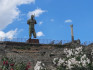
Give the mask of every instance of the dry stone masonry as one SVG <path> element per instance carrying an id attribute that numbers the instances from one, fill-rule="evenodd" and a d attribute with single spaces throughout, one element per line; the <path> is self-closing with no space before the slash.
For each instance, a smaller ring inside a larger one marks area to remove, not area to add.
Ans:
<path id="1" fill-rule="evenodd" d="M 0 42 L 0 58 L 2 58 L 2 56 L 6 56 L 10 58 L 13 58 L 16 62 L 20 62 L 22 61 L 26 62 L 30 61 L 31 62 L 31 66 L 32 70 L 36 69 L 33 67 L 37 67 L 38 64 L 41 64 L 41 66 L 43 62 L 43 66 L 40 67 L 43 68 L 43 67 L 48 69 L 49 70 L 55 70 L 55 67 L 53 61 L 54 58 L 64 58 L 66 56 L 64 52 L 64 49 L 69 48 L 67 49 L 71 49 L 82 46 L 81 44 L 80 46 L 80 41 L 78 40 L 73 43 L 71 42 L 72 43 L 68 43 L 63 45 L 49 45 L 35 44 L 20 43 L 14 42 Z M 90 55 L 93 50 L 92 51 L 93 47 L 93 44 L 90 45 L 86 47 L 83 46 L 85 52 L 83 53 L 86 53 L 88 57 L 89 56 Z M 90 57 L 88 58 L 91 58 L 92 61 L 92 57 Z"/>

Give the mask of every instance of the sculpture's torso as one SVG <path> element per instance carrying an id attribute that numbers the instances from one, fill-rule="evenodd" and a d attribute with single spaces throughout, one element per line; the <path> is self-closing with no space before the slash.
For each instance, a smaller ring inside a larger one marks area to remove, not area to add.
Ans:
<path id="1" fill-rule="evenodd" d="M 36 21 L 34 20 L 29 19 L 28 21 L 29 27 L 29 29 L 34 30 L 34 24 L 36 24 Z"/>
<path id="2" fill-rule="evenodd" d="M 37 24 L 35 18 L 34 20 L 34 16 L 32 14 L 31 19 L 30 18 L 27 22 L 28 25 L 29 23 L 29 38 L 33 37 L 32 36 L 33 33 L 34 38 L 36 38 L 36 34 L 34 25 Z"/>

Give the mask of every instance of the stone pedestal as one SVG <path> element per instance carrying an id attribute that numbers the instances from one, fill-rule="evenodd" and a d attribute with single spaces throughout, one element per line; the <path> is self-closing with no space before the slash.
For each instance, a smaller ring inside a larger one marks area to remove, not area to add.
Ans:
<path id="1" fill-rule="evenodd" d="M 39 44 L 39 40 L 37 39 L 31 39 L 31 38 L 27 40 L 27 43 L 35 44 Z"/>

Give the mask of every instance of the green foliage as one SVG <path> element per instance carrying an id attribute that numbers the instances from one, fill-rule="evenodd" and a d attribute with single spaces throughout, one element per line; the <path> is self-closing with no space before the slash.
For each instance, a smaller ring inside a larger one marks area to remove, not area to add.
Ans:
<path id="1" fill-rule="evenodd" d="M 55 60 L 56 64 L 57 64 L 59 60 L 57 59 Z"/>
<path id="2" fill-rule="evenodd" d="M 87 65 L 87 69 L 92 70 L 93 70 L 93 64 L 91 63 Z"/>
<path id="3" fill-rule="evenodd" d="M 62 63 L 60 67 L 59 65 L 57 68 L 57 70 L 67 70 L 66 67 L 66 65 L 65 67 Z"/>
<path id="4" fill-rule="evenodd" d="M 14 70 L 25 70 L 26 68 L 26 64 L 25 64 L 22 62 L 18 64 L 16 64 L 14 68 L 16 69 Z"/>
<path id="5" fill-rule="evenodd" d="M 23 46 L 25 47 L 21 46 L 19 47 L 13 47 L 16 49 L 21 49 L 26 50 L 30 50 L 30 46 Z"/>
<path id="6" fill-rule="evenodd" d="M 63 58 L 62 60 L 60 60 L 58 59 L 59 61 L 56 62 L 59 62 L 59 64 L 61 64 L 60 66 L 59 65 L 57 65 L 57 68 L 56 68 L 57 70 L 93 70 L 93 62 L 90 61 L 90 59 L 86 56 L 86 54 L 84 53 L 84 49 L 82 47 L 79 47 L 74 49 L 65 49 L 64 52 L 66 54 L 66 57 Z M 57 64 L 58 64 L 58 63 Z"/>
<path id="7" fill-rule="evenodd" d="M 2 60 L 2 65 L 0 69 L 1 70 L 28 70 L 30 67 L 30 62 L 26 64 L 24 62 L 18 63 L 13 62 L 13 59 L 10 59 L 6 57 L 3 57 Z"/>
<path id="8" fill-rule="evenodd" d="M 82 57 L 78 56 L 76 58 L 77 61 L 80 61 L 80 58 Z"/>
<path id="9" fill-rule="evenodd" d="M 83 67 L 73 66 L 75 67 L 70 70 L 87 70 L 87 68 Z"/>
<path id="10" fill-rule="evenodd" d="M 75 65 L 74 66 L 71 70 L 93 70 L 93 65 L 92 64 L 88 64 L 88 66 L 86 67 L 82 67 L 84 66 L 79 67 Z M 68 70 L 70 69 L 66 69 L 66 67 L 62 65 L 60 66 L 59 67 L 58 65 L 57 70 Z"/>
<path id="11" fill-rule="evenodd" d="M 1 59 L 3 64 L 1 68 L 3 69 L 1 70 L 8 70 L 9 66 L 8 60 L 10 60 L 6 57 L 4 57 Z"/>
<path id="12" fill-rule="evenodd" d="M 42 70 L 48 70 L 46 69 L 39 69 Z"/>

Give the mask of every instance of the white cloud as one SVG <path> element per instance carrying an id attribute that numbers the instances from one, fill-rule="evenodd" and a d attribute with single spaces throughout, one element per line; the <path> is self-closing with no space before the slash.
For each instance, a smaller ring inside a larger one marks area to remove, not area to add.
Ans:
<path id="1" fill-rule="evenodd" d="M 40 20 L 39 25 L 43 24 L 42 20 L 41 22 Z"/>
<path id="2" fill-rule="evenodd" d="M 39 37 L 44 36 L 43 32 L 39 31 L 41 32 L 37 32 L 37 36 Z"/>
<path id="3" fill-rule="evenodd" d="M 25 4 L 34 3 L 36 1 L 34 0 L 0 0 L 0 30 L 4 29 L 5 27 L 13 22 L 13 20 L 19 16 L 20 10 L 19 11 L 18 6 L 23 5 L 21 4 Z"/>
<path id="4" fill-rule="evenodd" d="M 52 22 L 54 22 L 54 19 L 49 20 Z"/>
<path id="5" fill-rule="evenodd" d="M 18 29 L 16 28 L 15 30 L 11 30 L 5 33 L 6 32 L 0 31 L 0 40 L 2 38 L 3 39 L 7 38 L 11 38 L 11 39 L 16 36 Z"/>
<path id="6" fill-rule="evenodd" d="M 71 23 L 73 21 L 70 19 L 66 20 L 65 19 L 65 23 Z"/>
<path id="7" fill-rule="evenodd" d="M 46 11 L 39 8 L 35 9 L 34 11 L 28 12 L 28 17 L 32 16 L 30 15 L 35 15 L 35 17 L 39 17 L 42 13 L 46 12 Z"/>

